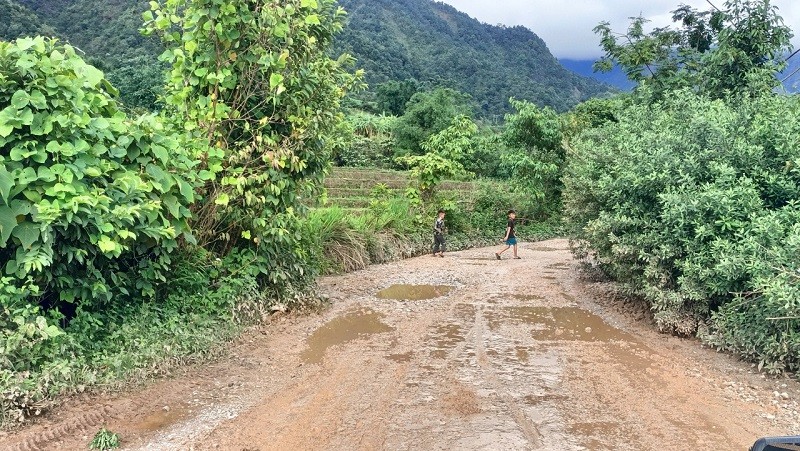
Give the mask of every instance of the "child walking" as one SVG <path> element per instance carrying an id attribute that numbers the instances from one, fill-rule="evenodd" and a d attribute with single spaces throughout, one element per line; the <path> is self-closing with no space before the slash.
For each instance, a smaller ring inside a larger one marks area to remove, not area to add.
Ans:
<path id="1" fill-rule="evenodd" d="M 433 255 L 434 256 L 444 257 L 445 247 L 445 224 L 444 217 L 445 219 L 445 214 L 444 210 L 439 209 L 433 227 L 434 234 Z"/>
<path id="2" fill-rule="evenodd" d="M 518 249 L 517 242 L 515 234 L 515 224 L 516 212 L 513 210 L 508 210 L 508 219 L 505 236 L 502 241 L 504 241 L 506 245 L 506 248 L 495 254 L 497 260 L 501 260 L 501 254 L 508 250 L 513 246 L 513 259 L 521 259 L 518 255 Z"/>

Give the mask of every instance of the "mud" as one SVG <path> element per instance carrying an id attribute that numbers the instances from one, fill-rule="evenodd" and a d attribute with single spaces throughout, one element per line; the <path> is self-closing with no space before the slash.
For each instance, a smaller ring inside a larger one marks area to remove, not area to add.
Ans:
<path id="1" fill-rule="evenodd" d="M 798 383 L 761 377 L 751 366 L 704 348 L 696 342 L 661 335 L 636 311 L 630 316 L 602 284 L 590 284 L 579 277 L 564 239 L 520 246 L 521 259 L 475 265 L 469 262 L 490 257 L 497 248 L 450 253 L 446 259 L 421 258 L 373 267 L 357 273 L 320 279 L 319 288 L 333 303 L 319 316 L 276 316 L 271 323 L 252 331 L 230 346 L 230 355 L 216 363 L 187 369 L 184 373 L 120 394 L 98 395 L 70 402 L 28 428 L 0 437 L 0 450 L 84 450 L 100 426 L 119 433 L 125 450 L 545 450 L 622 450 L 747 449 L 759 436 L 800 433 Z"/>

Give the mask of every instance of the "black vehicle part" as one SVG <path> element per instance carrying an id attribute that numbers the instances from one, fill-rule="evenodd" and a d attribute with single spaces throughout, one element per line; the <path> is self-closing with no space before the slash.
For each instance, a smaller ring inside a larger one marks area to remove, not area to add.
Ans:
<path id="1" fill-rule="evenodd" d="M 789 436 L 785 437 L 775 437 L 763 438 L 757 441 L 750 449 L 750 451 L 800 451 L 800 436 Z"/>

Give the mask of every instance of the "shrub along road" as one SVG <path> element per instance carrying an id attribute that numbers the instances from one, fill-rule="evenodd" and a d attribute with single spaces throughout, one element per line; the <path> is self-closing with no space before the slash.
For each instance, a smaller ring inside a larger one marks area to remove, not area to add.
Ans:
<path id="1" fill-rule="evenodd" d="M 275 316 L 268 324 L 245 335 L 221 362 L 187 369 L 184 373 L 120 395 L 94 396 L 74 400 L 27 429 L 0 437 L 1 449 L 85 449 L 93 434 L 103 425 L 120 434 L 124 449 L 174 450 L 403 449 L 500 449 L 621 450 L 746 449 L 758 436 L 798 432 L 798 383 L 761 377 L 748 365 L 701 347 L 698 342 L 658 334 L 649 324 L 646 313 L 616 300 L 604 284 L 582 281 L 563 239 L 521 245 L 521 260 L 495 261 L 492 248 L 451 253 L 445 259 L 422 257 L 320 280 L 320 291 L 331 298 L 331 306 L 316 316 Z"/>

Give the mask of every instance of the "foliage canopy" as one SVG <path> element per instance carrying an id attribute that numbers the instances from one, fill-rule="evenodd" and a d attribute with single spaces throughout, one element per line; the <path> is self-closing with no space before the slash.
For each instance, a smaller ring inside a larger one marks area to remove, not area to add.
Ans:
<path id="1" fill-rule="evenodd" d="M 690 87 L 714 98 L 722 98 L 731 94 L 757 95 L 780 85 L 775 75 L 785 67 L 785 54 L 791 47 L 792 32 L 784 23 L 775 6 L 768 0 L 727 0 L 722 8 L 703 11 L 684 5 L 673 11 L 673 21 L 681 25 L 676 29 L 667 27 L 645 32 L 646 19 L 640 16 L 633 19 L 626 33 L 619 35 L 612 30 L 608 22 L 603 22 L 594 29 L 601 38 L 601 44 L 606 54 L 595 66 L 598 70 L 609 71 L 616 64 L 620 65 L 632 80 L 650 87 L 656 95 L 675 89 Z"/>

